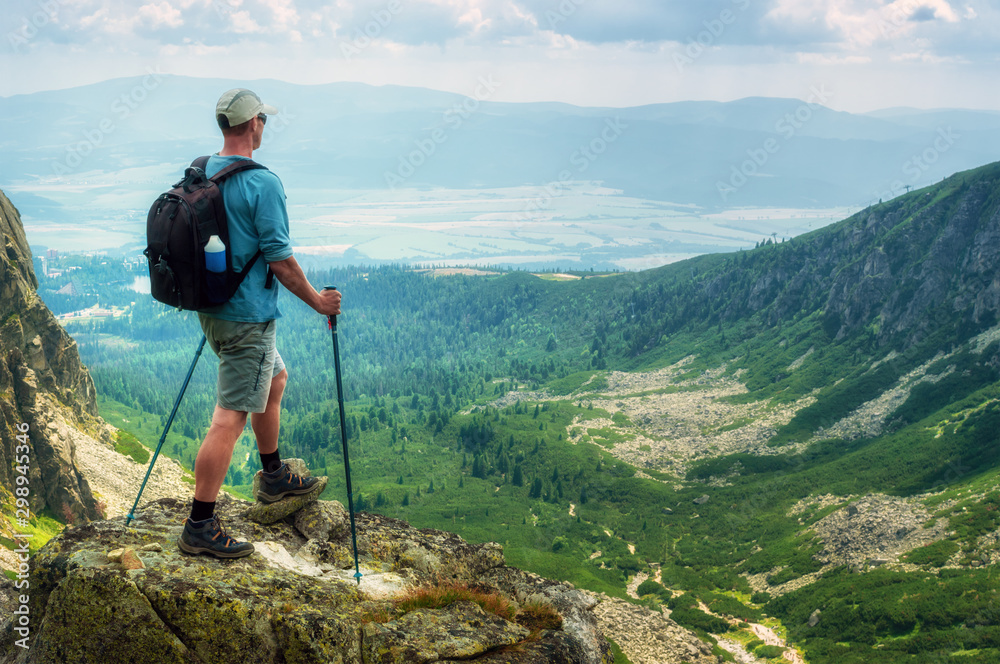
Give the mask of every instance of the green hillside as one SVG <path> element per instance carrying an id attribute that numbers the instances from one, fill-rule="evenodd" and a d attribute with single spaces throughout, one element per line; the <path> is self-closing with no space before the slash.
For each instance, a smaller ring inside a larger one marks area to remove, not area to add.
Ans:
<path id="1" fill-rule="evenodd" d="M 934 662 L 947 655 L 963 662 L 994 662 L 1000 659 L 996 562 L 1000 508 L 999 453 L 1000 284 L 994 278 L 1000 247 L 1000 164 L 992 164 L 871 208 L 813 234 L 735 254 L 706 256 L 645 272 L 556 281 L 525 273 L 439 277 L 398 267 L 360 268 L 312 275 L 313 283 L 336 283 L 345 294 L 341 341 L 356 507 L 504 545 L 508 563 L 621 597 L 637 573 L 660 577 L 640 585 L 644 603 L 670 605 L 675 619 L 705 635 L 738 629 L 719 617 L 776 620 L 810 662 Z M 129 316 L 68 326 L 95 378 L 106 419 L 153 446 L 200 337 L 197 322 L 124 288 L 138 274 L 112 260 L 70 256 L 82 296 L 55 296 L 64 279 L 41 279 L 40 292 L 57 314 L 94 303 L 129 305 Z M 278 346 L 289 368 L 281 451 L 332 477 L 325 498 L 344 500 L 332 357 L 326 322 L 285 295 Z M 214 358 L 204 358 L 196 374 L 164 451 L 190 468 L 214 400 Z M 249 432 L 240 441 L 227 482 L 242 493 L 259 464 Z"/>

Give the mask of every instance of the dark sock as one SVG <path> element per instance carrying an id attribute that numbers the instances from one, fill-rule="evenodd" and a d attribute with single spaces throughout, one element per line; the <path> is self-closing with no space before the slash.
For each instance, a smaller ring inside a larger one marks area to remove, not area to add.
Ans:
<path id="1" fill-rule="evenodd" d="M 201 521 L 212 518 L 214 514 L 215 501 L 207 502 L 194 499 L 193 502 L 190 518 L 191 521 Z"/>
<path id="2" fill-rule="evenodd" d="M 260 455 L 263 471 L 267 473 L 273 473 L 280 469 L 282 464 L 279 451 L 277 449 L 275 452 L 266 454 L 260 452 Z"/>

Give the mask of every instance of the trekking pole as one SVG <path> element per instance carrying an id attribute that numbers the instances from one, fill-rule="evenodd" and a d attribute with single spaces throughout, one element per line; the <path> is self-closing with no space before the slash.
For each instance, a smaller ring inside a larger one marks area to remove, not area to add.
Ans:
<path id="1" fill-rule="evenodd" d="M 174 418 L 206 342 L 206 337 L 203 335 L 194 358 L 192 362 L 164 429 L 154 453 L 148 469 L 134 503 L 126 519 L 125 526 L 127 527 L 135 517 L 134 513 L 152 470 L 158 455 L 172 424 Z"/>
<path id="2" fill-rule="evenodd" d="M 332 333 L 332 340 L 333 348 L 340 423 L 344 461 L 349 513 L 354 556 L 356 572 L 354 576 L 359 586 L 362 576 L 359 569 L 356 530 L 354 510 L 346 427 L 344 401 L 341 376 L 337 327 L 337 316 L 331 314 L 328 318 L 328 323 Z M 323 290 L 336 290 L 336 286 L 326 286 Z"/>

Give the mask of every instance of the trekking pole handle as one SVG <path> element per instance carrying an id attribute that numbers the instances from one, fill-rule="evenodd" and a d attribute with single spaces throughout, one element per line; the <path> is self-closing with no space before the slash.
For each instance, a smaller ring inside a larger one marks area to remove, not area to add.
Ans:
<path id="1" fill-rule="evenodd" d="M 331 329 L 335 328 L 337 324 L 337 316 L 333 315 L 328 317 L 328 322 Z M 337 287 L 332 285 L 322 287 L 322 291 L 333 290 L 337 290 Z"/>

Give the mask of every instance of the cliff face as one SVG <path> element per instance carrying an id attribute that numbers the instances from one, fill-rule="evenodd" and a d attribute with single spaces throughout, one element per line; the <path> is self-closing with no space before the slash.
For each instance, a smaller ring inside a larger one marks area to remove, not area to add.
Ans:
<path id="1" fill-rule="evenodd" d="M 780 325 L 800 316 L 821 312 L 825 330 L 836 340 L 863 335 L 874 350 L 886 347 L 903 349 L 924 343 L 937 335 L 950 341 L 962 341 L 1000 321 L 1000 282 L 995 267 L 1000 259 L 1000 162 L 953 176 L 936 185 L 863 210 L 847 220 L 761 251 L 736 257 L 703 281 L 692 297 L 725 324 L 757 316 L 768 326 Z"/>
<path id="2" fill-rule="evenodd" d="M 71 512 L 74 520 L 95 519 L 99 514 L 90 487 L 77 468 L 75 460 L 75 442 L 85 429 L 99 435 L 95 388 L 88 371 L 81 363 L 75 341 L 68 336 L 36 293 L 38 283 L 33 271 L 32 257 L 18 213 L 4 194 L 0 191 L 0 239 L 4 247 L 0 254 L 0 486 L 12 491 L 14 487 L 16 455 L 18 427 L 28 424 L 29 505 L 33 515 L 48 507 L 62 518 Z"/>
<path id="3" fill-rule="evenodd" d="M 835 254 L 859 256 L 857 261 L 843 267 L 834 277 L 825 311 L 839 327 L 837 333 L 841 336 L 853 334 L 874 320 L 879 320 L 878 341 L 901 341 L 907 346 L 920 343 L 934 334 L 946 322 L 954 321 L 959 327 L 958 338 L 996 323 L 1000 306 L 1000 281 L 995 268 L 1000 257 L 1000 167 L 994 166 L 955 176 L 939 187 L 891 205 L 878 206 L 859 218 L 851 232 L 842 234 L 832 248 Z"/>

